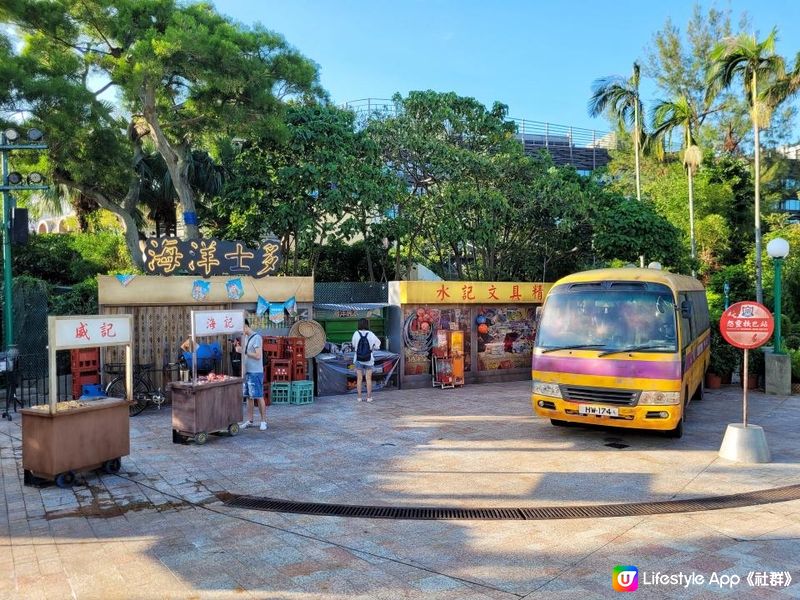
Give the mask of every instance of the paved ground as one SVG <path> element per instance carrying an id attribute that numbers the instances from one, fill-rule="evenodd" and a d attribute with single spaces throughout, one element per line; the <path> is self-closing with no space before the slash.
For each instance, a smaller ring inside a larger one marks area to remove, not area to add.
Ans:
<path id="1" fill-rule="evenodd" d="M 170 411 L 148 411 L 132 420 L 132 451 L 118 476 L 89 474 L 72 489 L 22 486 L 19 419 L 0 424 L 0 473 L 6 508 L 0 508 L 0 598 L 370 598 L 543 598 L 612 598 L 611 571 L 615 565 L 637 565 L 640 571 L 638 598 L 800 598 L 800 501 L 726 510 L 658 516 L 547 521 L 391 521 L 279 514 L 232 508 L 222 502 L 225 492 L 328 502 L 414 506 L 543 506 L 658 500 L 733 493 L 800 483 L 800 397 L 781 399 L 753 394 L 750 407 L 751 421 L 766 428 L 774 463 L 754 466 L 736 465 L 716 457 L 726 423 L 740 420 L 741 393 L 736 387 L 708 393 L 705 402 L 691 406 L 684 439 L 675 440 L 618 430 L 557 428 L 531 414 L 528 382 L 469 386 L 463 389 L 379 392 L 375 404 L 356 403 L 353 397 L 322 398 L 313 405 L 271 407 L 269 431 L 247 430 L 236 438 L 214 437 L 204 446 L 171 444 Z M 704 575 L 704 585 L 645 585 L 645 572 Z M 789 572 L 797 582 L 789 586 L 749 587 L 744 578 L 751 572 Z M 715 573 L 743 578 L 737 586 L 722 588 L 707 581 Z"/>

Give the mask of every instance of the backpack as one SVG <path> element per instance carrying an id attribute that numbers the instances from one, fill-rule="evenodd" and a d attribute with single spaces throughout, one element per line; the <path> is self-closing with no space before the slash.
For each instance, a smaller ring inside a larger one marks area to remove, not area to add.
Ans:
<path id="1" fill-rule="evenodd" d="M 363 334 L 359 333 L 360 337 L 357 345 L 356 352 L 356 360 L 359 362 L 369 362 L 372 357 L 372 350 L 368 338 L 369 334 L 365 333 Z"/>

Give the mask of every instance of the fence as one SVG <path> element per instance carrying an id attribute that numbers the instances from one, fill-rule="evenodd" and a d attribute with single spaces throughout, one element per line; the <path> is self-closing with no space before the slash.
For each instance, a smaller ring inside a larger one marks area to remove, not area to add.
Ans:
<path id="1" fill-rule="evenodd" d="M 605 165 L 611 160 L 609 151 L 617 148 L 617 135 L 611 132 L 574 127 L 524 119 L 512 118 L 517 128 L 517 137 L 522 143 L 527 154 L 535 154 L 543 150 L 549 152 L 556 164 L 564 165 L 569 164 L 580 170 L 591 170 Z M 370 119 L 382 119 L 397 115 L 402 107 L 390 99 L 366 98 L 345 103 L 345 108 L 352 110 L 356 115 L 358 123 L 362 125 Z"/>

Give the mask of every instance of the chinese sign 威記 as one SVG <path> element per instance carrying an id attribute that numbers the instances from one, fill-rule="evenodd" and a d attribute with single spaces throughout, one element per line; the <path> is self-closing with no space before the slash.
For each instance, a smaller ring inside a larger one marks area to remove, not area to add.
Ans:
<path id="1" fill-rule="evenodd" d="M 218 240 L 209 238 L 183 241 L 176 238 L 160 238 L 145 240 L 143 249 L 146 271 L 152 274 L 163 275 L 187 274 L 208 277 L 219 275 L 248 275 L 254 277 L 262 277 L 275 274 L 279 269 L 281 261 L 280 243 L 276 240 L 268 240 L 255 249 L 247 247 L 243 242 Z"/>

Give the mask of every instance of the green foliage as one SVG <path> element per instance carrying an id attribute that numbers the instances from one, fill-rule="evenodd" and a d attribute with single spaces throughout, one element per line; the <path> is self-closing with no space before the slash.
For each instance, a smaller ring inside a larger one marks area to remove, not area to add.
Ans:
<path id="1" fill-rule="evenodd" d="M 69 315 L 84 314 L 89 315 L 98 313 L 98 286 L 96 277 L 90 277 L 82 281 L 73 285 L 67 290 L 52 290 L 50 297 L 50 314 L 55 315 Z"/>
<path id="2" fill-rule="evenodd" d="M 719 332 L 719 321 L 712 321 L 711 326 L 711 337 L 710 354 L 709 371 L 722 376 L 730 375 L 739 365 L 741 360 L 741 356 L 738 350 L 734 347 L 727 343 Z"/>
<path id="3" fill-rule="evenodd" d="M 791 374 L 792 382 L 800 382 L 800 348 L 789 348 L 787 351 L 790 357 L 791 363 Z"/>
<path id="4" fill-rule="evenodd" d="M 706 283 L 709 294 L 709 308 L 712 318 L 719 319 L 724 309 L 724 284 L 726 280 L 730 286 L 729 297 L 729 305 L 745 300 L 752 300 L 755 294 L 754 287 L 754 277 L 751 271 L 745 265 L 740 264 L 725 267 L 710 277 Z"/>
<path id="5" fill-rule="evenodd" d="M 28 244 L 14 247 L 13 258 L 13 270 L 16 275 L 29 275 L 43 280 L 51 284 L 70 285 L 81 282 L 87 278 L 117 270 L 131 270 L 132 266 L 122 237 L 117 234 L 102 232 L 96 233 L 41 234 L 30 236 Z"/>

